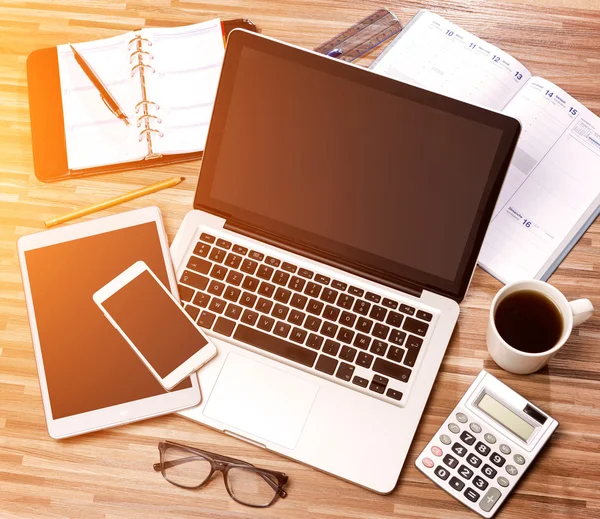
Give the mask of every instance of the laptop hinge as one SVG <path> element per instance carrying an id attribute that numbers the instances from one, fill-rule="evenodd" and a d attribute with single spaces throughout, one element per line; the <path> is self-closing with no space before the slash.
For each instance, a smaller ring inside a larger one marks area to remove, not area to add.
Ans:
<path id="1" fill-rule="evenodd" d="M 387 286 L 416 297 L 421 297 L 423 290 L 418 285 L 403 281 L 392 279 L 385 274 L 370 268 L 355 264 L 346 263 L 341 261 L 335 256 L 320 250 L 304 246 L 302 247 L 290 241 L 283 239 L 279 236 L 241 224 L 237 222 L 226 221 L 224 228 L 226 229 L 289 251 L 346 271 L 350 273 Z"/>

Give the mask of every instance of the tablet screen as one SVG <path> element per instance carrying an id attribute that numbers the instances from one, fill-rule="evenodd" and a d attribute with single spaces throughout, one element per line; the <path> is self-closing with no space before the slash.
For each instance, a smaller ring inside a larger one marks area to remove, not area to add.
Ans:
<path id="1" fill-rule="evenodd" d="M 57 419 L 167 393 L 119 333 L 110 323 L 92 299 L 94 293 L 137 261 L 142 260 L 149 266 L 166 287 L 169 283 L 156 223 L 151 222 L 28 251 L 25 257 L 53 419 Z M 191 387 L 190 379 L 186 379 L 172 391 Z"/>

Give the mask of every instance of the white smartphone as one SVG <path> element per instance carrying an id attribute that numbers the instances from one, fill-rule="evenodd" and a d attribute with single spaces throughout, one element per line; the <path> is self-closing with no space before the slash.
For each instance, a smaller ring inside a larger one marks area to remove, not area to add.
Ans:
<path id="1" fill-rule="evenodd" d="M 93 299 L 111 323 L 121 334 L 165 389 L 170 390 L 216 355 L 216 348 L 172 295 L 143 261 L 138 261 L 94 294 Z"/>

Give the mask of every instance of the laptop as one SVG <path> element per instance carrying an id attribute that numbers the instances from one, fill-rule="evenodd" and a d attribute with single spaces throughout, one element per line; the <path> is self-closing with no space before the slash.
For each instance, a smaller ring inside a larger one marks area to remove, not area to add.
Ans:
<path id="1" fill-rule="evenodd" d="M 229 37 L 192 211 L 186 215 L 171 247 L 182 302 L 187 311 L 216 343 L 219 355 L 198 372 L 203 398 L 201 405 L 180 412 L 185 417 L 384 495 L 394 489 L 449 341 L 520 130 L 520 124 L 512 118 L 411 86 L 359 67 L 250 32 L 235 29 Z"/>

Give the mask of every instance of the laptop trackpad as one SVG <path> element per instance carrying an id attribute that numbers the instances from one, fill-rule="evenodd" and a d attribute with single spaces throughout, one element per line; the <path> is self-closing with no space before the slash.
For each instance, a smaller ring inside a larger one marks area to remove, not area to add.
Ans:
<path id="1" fill-rule="evenodd" d="M 226 425 L 226 429 L 232 432 L 247 433 L 292 450 L 297 443 L 319 388 L 318 384 L 284 371 L 231 352 L 226 360 L 202 414 Z"/>

